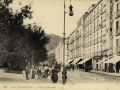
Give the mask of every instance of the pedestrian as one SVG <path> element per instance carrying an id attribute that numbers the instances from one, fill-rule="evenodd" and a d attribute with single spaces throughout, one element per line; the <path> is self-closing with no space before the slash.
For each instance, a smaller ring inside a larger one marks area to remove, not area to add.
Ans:
<path id="1" fill-rule="evenodd" d="M 26 76 L 26 80 L 30 80 L 29 79 L 30 70 L 29 67 L 26 66 L 25 70 Z"/>
<path id="2" fill-rule="evenodd" d="M 49 68 L 47 64 L 46 64 L 44 68 L 45 70 L 45 74 L 46 76 L 44 77 L 48 77 Z"/>
<path id="3" fill-rule="evenodd" d="M 25 68 L 26 80 L 29 80 L 29 76 L 30 70 L 28 64 L 28 62 L 29 61 L 25 60 Z"/>
<path id="4" fill-rule="evenodd" d="M 42 80 L 44 77 L 46 80 L 45 70 L 44 66 L 45 67 L 43 64 L 41 67 L 41 76 Z"/>
<path id="5" fill-rule="evenodd" d="M 63 84 L 66 82 L 67 78 L 67 72 L 65 68 L 64 69 L 62 72 L 62 76 Z"/>
<path id="6" fill-rule="evenodd" d="M 73 64 L 72 66 L 72 70 L 74 71 L 74 67 L 75 68 Z"/>
<path id="7" fill-rule="evenodd" d="M 89 73 L 91 69 L 91 65 L 89 65 L 88 70 Z"/>
<path id="8" fill-rule="evenodd" d="M 35 79 L 35 69 L 33 64 L 31 68 L 32 68 L 32 74 L 31 78 L 34 79 Z"/>
<path id="9" fill-rule="evenodd" d="M 57 73 L 59 72 L 57 68 L 55 66 L 53 70 L 52 68 L 52 74 L 51 79 L 53 83 L 57 83 L 58 79 L 58 77 Z"/>
<path id="10" fill-rule="evenodd" d="M 37 70 L 38 75 L 38 79 L 40 79 L 41 75 L 41 65 L 39 63 Z"/>
<path id="11" fill-rule="evenodd" d="M 119 73 L 119 66 L 117 62 L 116 65 L 116 73 Z"/>

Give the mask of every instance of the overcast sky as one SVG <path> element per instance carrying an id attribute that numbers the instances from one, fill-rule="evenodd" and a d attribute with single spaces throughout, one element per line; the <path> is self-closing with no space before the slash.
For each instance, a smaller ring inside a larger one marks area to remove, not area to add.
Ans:
<path id="1" fill-rule="evenodd" d="M 38 24 L 36 25 L 42 26 L 42 27 L 45 31 L 46 33 L 51 34 L 55 34 L 61 36 L 63 36 L 64 18 L 64 0 L 18 0 L 14 0 L 12 7 L 15 9 L 13 10 L 19 9 L 17 8 L 24 6 L 22 5 L 26 5 L 32 2 L 33 2 L 32 6 L 33 14 L 33 18 L 30 20 L 25 20 L 25 23 L 32 23 L 36 22 Z M 71 0 L 71 3 L 73 7 L 74 13 L 74 15 L 73 16 L 69 16 L 69 13 L 68 13 L 65 14 L 66 18 L 65 20 L 66 22 L 65 29 L 66 37 L 69 36 L 70 33 L 76 28 L 77 24 L 77 22 L 84 13 L 84 12 L 88 10 L 88 8 L 92 5 L 90 4 L 95 4 L 100 0 Z M 69 11 L 69 8 L 68 8 L 70 5 L 70 0 L 66 0 L 65 5 L 66 3 L 66 7 L 65 9 L 67 13 Z M 19 1 L 21 1 L 21 6 L 17 3 L 19 3 Z"/>

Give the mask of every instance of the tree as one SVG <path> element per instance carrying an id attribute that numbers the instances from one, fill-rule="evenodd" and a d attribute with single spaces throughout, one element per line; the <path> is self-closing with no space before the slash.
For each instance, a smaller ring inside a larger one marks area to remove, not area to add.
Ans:
<path id="1" fill-rule="evenodd" d="M 23 61 L 22 60 L 26 58 L 26 59 L 30 60 L 32 64 L 34 63 L 38 64 L 37 63 L 46 59 L 47 55 L 47 51 L 45 47 L 48 42 L 49 44 L 49 39 L 50 39 L 41 27 L 34 24 L 30 24 L 26 25 L 23 24 L 25 19 L 27 18 L 31 19 L 32 17 L 31 5 L 26 5 L 23 7 L 22 7 L 20 12 L 15 12 L 14 14 L 12 10 L 9 6 L 12 2 L 12 0 L 4 0 L 4 2 L 0 2 L 0 27 L 3 27 L 0 30 L 0 39 L 2 42 L 2 46 L 0 47 L 3 52 L 5 52 L 5 54 L 6 56 L 3 55 L 3 57 L 6 57 L 4 61 L 11 62 L 14 67 L 17 63 L 17 66 L 21 67 L 19 66 L 20 62 L 23 63 Z"/>

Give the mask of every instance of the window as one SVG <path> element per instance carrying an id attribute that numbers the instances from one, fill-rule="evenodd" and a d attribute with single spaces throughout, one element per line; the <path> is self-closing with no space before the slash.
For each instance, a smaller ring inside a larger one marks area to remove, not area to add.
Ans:
<path id="1" fill-rule="evenodd" d="M 118 20 L 116 23 L 116 34 L 118 34 L 119 22 Z"/>
<path id="2" fill-rule="evenodd" d="M 120 39 L 117 39 L 116 42 L 116 48 L 117 52 L 120 51 Z"/>
<path id="3" fill-rule="evenodd" d="M 101 17 L 101 24 L 103 20 L 102 21 L 103 17 Z"/>
<path id="4" fill-rule="evenodd" d="M 119 11 L 120 9 L 120 4 L 118 2 L 117 7 L 117 11 Z"/>
<path id="5" fill-rule="evenodd" d="M 101 10 L 103 7 L 103 2 L 101 5 Z"/>
<path id="6" fill-rule="evenodd" d="M 102 50 L 102 44 L 101 46 L 101 52 Z"/>

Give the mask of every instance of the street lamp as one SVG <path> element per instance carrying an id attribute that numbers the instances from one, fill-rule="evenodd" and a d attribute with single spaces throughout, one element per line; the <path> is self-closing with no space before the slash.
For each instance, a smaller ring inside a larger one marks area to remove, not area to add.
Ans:
<path id="1" fill-rule="evenodd" d="M 66 72 L 65 67 L 65 13 L 66 15 L 65 8 L 65 1 L 67 0 L 64 0 L 64 25 L 63 38 L 63 74 L 62 72 L 63 78 L 62 76 L 63 84 L 67 83 L 66 82 L 66 80 L 65 73 L 66 75 L 65 70 Z M 70 9 L 69 15 L 72 16 L 73 16 L 73 14 L 72 7 L 73 9 L 72 5 L 70 4 L 70 5 L 69 9 Z M 71 0 L 70 1 L 70 3 L 71 3 Z"/>

